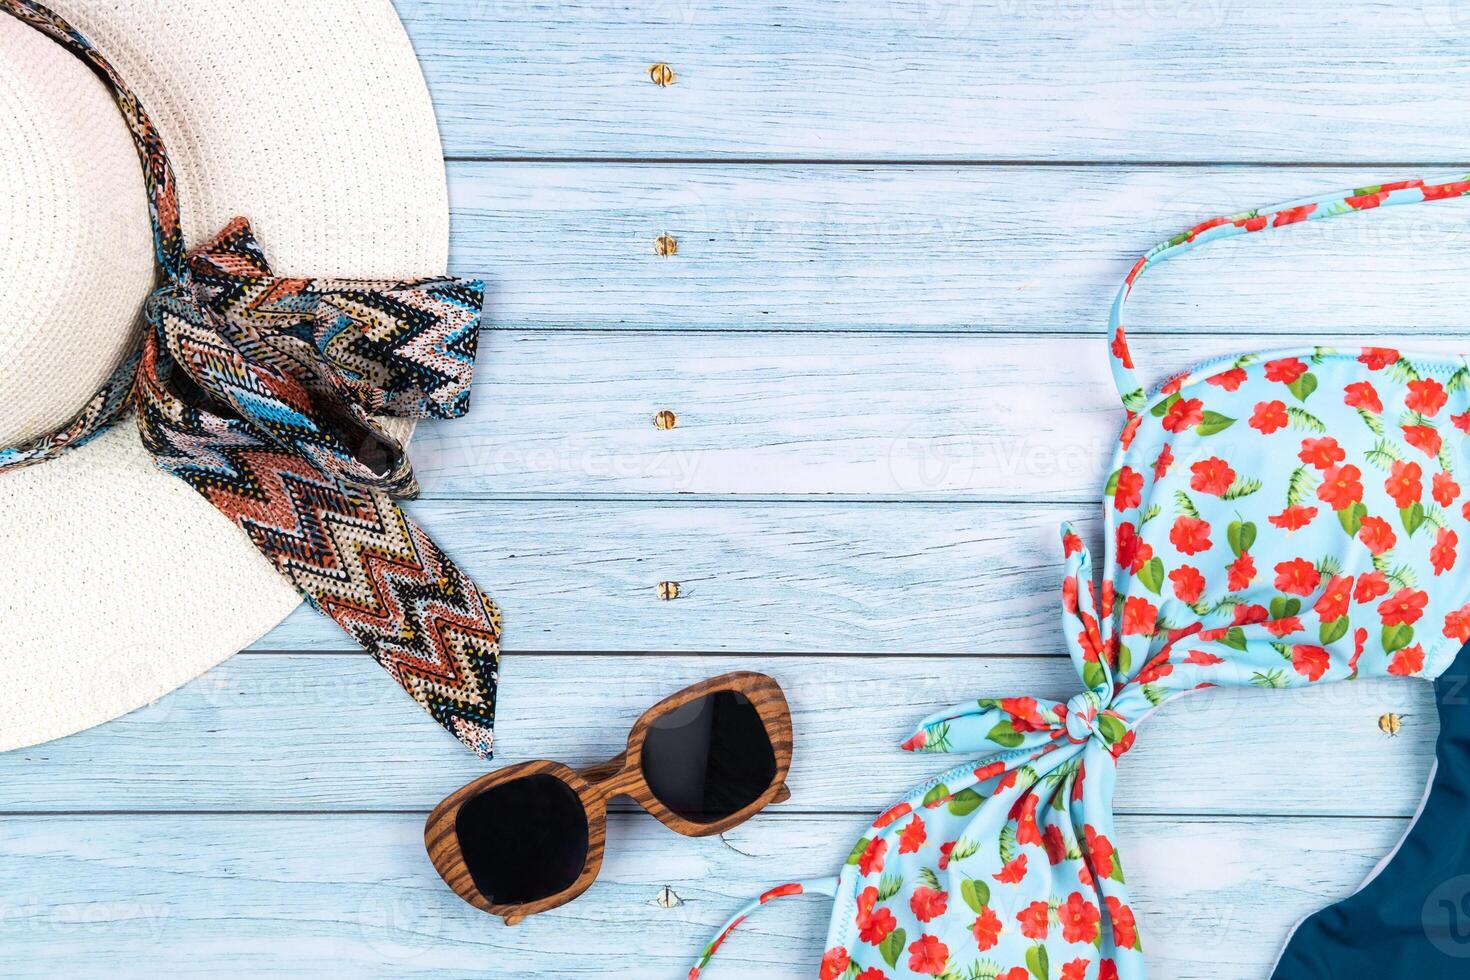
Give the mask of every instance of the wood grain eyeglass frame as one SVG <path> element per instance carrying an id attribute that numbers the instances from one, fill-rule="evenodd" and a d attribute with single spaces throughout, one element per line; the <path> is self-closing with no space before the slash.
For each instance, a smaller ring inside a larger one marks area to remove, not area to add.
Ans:
<path id="1" fill-rule="evenodd" d="M 625 751 L 604 763 L 579 771 L 554 761 L 531 761 L 502 768 L 468 783 L 442 801 L 427 818 L 424 843 L 436 871 L 458 896 L 481 910 L 502 917 L 507 925 L 574 900 L 589 888 L 600 872 L 605 843 L 608 800 L 627 795 L 667 827 L 683 836 L 712 836 L 738 825 L 768 805 L 785 801 L 791 795 L 786 785 L 793 745 L 789 707 L 779 684 L 767 675 L 746 671 L 716 676 L 677 692 L 645 711 L 631 729 Z M 461 806 L 494 785 L 538 774 L 550 774 L 574 790 L 586 812 L 588 831 L 587 861 L 577 879 L 562 892 L 531 902 L 497 905 L 479 891 L 465 863 L 457 832 L 457 821 Z M 738 692 L 748 699 L 762 720 L 775 757 L 775 773 L 770 785 L 749 805 L 717 822 L 699 823 L 680 817 L 657 799 L 642 773 L 642 751 L 647 731 L 658 718 L 707 695 L 723 691 Z"/>

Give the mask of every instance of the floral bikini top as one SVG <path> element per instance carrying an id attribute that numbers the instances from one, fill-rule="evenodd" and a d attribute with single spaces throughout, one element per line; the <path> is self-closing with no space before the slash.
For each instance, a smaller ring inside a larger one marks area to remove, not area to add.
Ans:
<path id="1" fill-rule="evenodd" d="M 1064 703 L 1030 697 L 980 698 L 927 718 L 903 747 L 911 751 L 982 754 L 927 782 L 882 815 L 856 845 L 838 879 L 785 886 L 767 895 L 836 890 L 836 903 L 820 972 L 822 980 L 939 977 L 963 980 L 1135 980 L 1145 975 L 1142 945 L 1114 837 L 1112 801 L 1116 761 L 1131 748 L 1141 719 L 1179 694 L 1211 686 L 1288 687 L 1382 675 L 1436 677 L 1470 637 L 1470 579 L 1460 553 L 1470 531 L 1470 500 L 1462 486 L 1470 426 L 1470 368 L 1463 357 L 1417 356 L 1383 348 L 1303 348 L 1217 360 L 1170 379 L 1150 394 L 1139 384 L 1121 320 L 1137 277 L 1157 263 L 1212 240 L 1385 206 L 1470 194 L 1470 176 L 1385 184 L 1207 221 L 1149 251 L 1131 270 L 1111 309 L 1111 365 L 1127 416 L 1104 493 L 1105 550 L 1098 578 L 1081 535 L 1063 526 L 1062 631 L 1084 689 Z"/>

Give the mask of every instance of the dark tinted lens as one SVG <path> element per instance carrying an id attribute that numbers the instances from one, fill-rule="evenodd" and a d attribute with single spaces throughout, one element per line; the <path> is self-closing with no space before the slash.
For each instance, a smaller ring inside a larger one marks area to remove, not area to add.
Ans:
<path id="1" fill-rule="evenodd" d="M 641 761 L 644 776 L 656 797 L 675 814 L 694 822 L 711 824 L 749 805 L 774 783 L 776 769 L 775 755 L 762 720 L 752 703 L 737 691 L 718 691 L 659 717 L 647 731 Z"/>
<path id="2" fill-rule="evenodd" d="M 589 846 L 587 816 L 580 798 L 565 782 L 549 774 L 535 774 L 491 787 L 466 802 L 457 814 L 456 829 L 465 864 L 478 890 L 493 904 L 518 904 L 550 897 L 570 887 L 585 867 Z"/>

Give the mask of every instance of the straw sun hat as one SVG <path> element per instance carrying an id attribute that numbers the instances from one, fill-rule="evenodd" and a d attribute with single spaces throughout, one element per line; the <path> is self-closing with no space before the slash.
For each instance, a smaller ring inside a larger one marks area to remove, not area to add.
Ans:
<path id="1" fill-rule="evenodd" d="M 50 0 L 49 5 L 108 57 L 156 122 L 177 172 L 185 242 L 193 248 L 239 214 L 247 216 L 281 275 L 393 278 L 443 274 L 447 259 L 448 215 L 442 151 L 423 75 L 390 0 Z M 42 742 L 104 722 L 161 697 L 256 640 L 295 608 L 300 596 L 226 517 L 188 485 L 154 467 L 131 420 L 125 419 L 88 444 L 37 465 L 0 473 L 0 750 Z M 21 22 L 0 13 L 0 409 L 0 447 L 21 445 L 69 421 L 138 344 L 141 306 L 156 283 L 144 178 L 130 135 L 106 87 L 75 55 Z"/>

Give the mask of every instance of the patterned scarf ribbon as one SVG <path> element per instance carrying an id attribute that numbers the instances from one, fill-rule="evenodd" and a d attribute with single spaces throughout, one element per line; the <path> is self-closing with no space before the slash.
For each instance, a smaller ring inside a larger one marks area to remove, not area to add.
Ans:
<path id="1" fill-rule="evenodd" d="M 107 84 L 125 117 L 142 160 L 162 284 L 145 304 L 143 342 L 71 421 L 55 432 L 0 452 L 0 472 L 48 460 L 95 437 L 134 403 L 142 439 L 160 467 L 186 481 L 241 528 L 258 550 L 319 610 L 335 620 L 443 726 L 483 759 L 491 757 L 500 632 L 499 610 L 396 504 L 419 491 L 402 445 L 372 415 L 449 419 L 466 414 L 485 289 L 480 281 L 445 277 L 395 281 L 316 280 L 276 277 L 245 219 L 237 218 L 213 240 L 188 255 L 183 248 L 174 174 L 160 136 L 140 103 L 102 55 L 74 28 L 35 0 L 0 0 L 0 9 L 35 27 L 77 54 Z"/>

